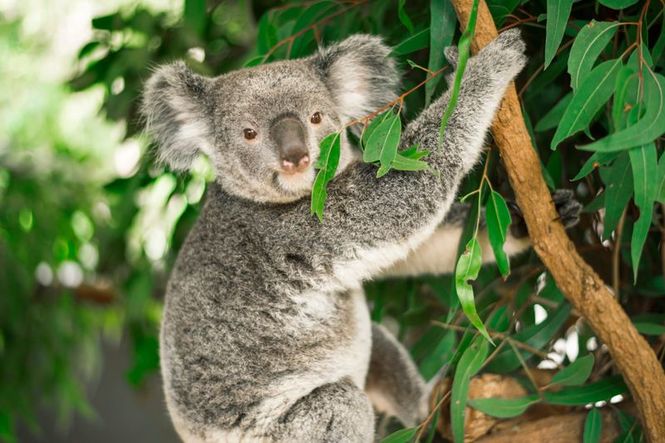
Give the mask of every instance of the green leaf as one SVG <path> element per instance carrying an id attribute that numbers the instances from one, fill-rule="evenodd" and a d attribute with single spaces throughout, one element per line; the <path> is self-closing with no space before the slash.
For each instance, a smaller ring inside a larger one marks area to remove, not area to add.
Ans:
<path id="1" fill-rule="evenodd" d="M 492 190 L 486 208 L 486 218 L 488 234 L 491 246 L 493 250 L 497 265 L 503 277 L 507 277 L 510 273 L 510 263 L 507 255 L 503 249 L 507 234 L 508 227 L 511 222 L 511 218 L 509 210 L 505 201 L 501 195 Z"/>
<path id="2" fill-rule="evenodd" d="M 546 344 L 550 342 L 555 335 L 561 328 L 568 318 L 570 311 L 570 305 L 567 303 L 562 303 L 557 310 L 553 312 L 540 324 L 529 326 L 525 328 L 511 337 L 514 341 L 525 343 L 537 349 L 542 349 Z M 498 353 L 492 361 L 488 363 L 486 369 L 491 372 L 502 373 L 512 372 L 521 366 L 521 363 L 511 347 L 507 346 Z M 533 354 L 525 350 L 520 350 L 521 357 L 526 360 Z"/>
<path id="3" fill-rule="evenodd" d="M 606 186 L 605 191 L 605 216 L 603 222 L 603 239 L 609 239 L 611 234 L 615 229 L 624 210 L 633 193 L 633 176 L 629 157 L 627 153 L 622 153 L 609 168 L 601 169 L 601 177 Z"/>
<path id="4" fill-rule="evenodd" d="M 106 30 L 110 31 L 117 30 L 121 29 L 123 26 L 123 22 L 121 14 L 116 12 L 116 13 L 111 14 L 103 16 L 99 16 L 92 19 L 92 27 L 95 29 Z"/>
<path id="5" fill-rule="evenodd" d="M 458 297 L 463 311 L 469 320 L 478 331 L 489 341 L 493 343 L 485 327 L 477 313 L 476 309 L 473 289 L 468 280 L 476 280 L 482 263 L 482 256 L 479 242 L 475 236 L 467 243 L 465 250 L 458 260 L 455 272 L 455 285 Z"/>
<path id="6" fill-rule="evenodd" d="M 594 357 L 591 353 L 586 356 L 579 358 L 553 376 L 550 384 L 556 384 L 564 386 L 574 386 L 581 385 L 586 382 L 586 381 L 591 374 L 594 364 Z"/>
<path id="7" fill-rule="evenodd" d="M 621 9 L 626 8 L 635 4 L 640 0 L 599 0 L 599 3 L 609 8 L 618 10 Z"/>
<path id="8" fill-rule="evenodd" d="M 615 84 L 615 91 L 612 106 L 612 120 L 614 127 L 614 132 L 624 128 L 626 121 L 626 112 L 625 103 L 627 90 L 632 86 L 637 87 L 630 80 L 635 73 L 633 67 L 629 65 L 624 65 L 619 71 L 616 77 Z"/>
<path id="9" fill-rule="evenodd" d="M 399 116 L 390 111 L 385 114 L 374 119 L 367 128 L 362 137 L 366 141 L 364 144 L 363 161 L 367 163 L 378 162 L 380 159 L 386 143 L 392 143 L 396 140 L 388 140 L 392 128 L 396 126 L 396 121 L 399 121 Z M 401 124 L 400 131 L 401 133 Z"/>
<path id="10" fill-rule="evenodd" d="M 584 150 L 610 152 L 621 150 L 625 150 L 651 142 L 665 132 L 665 77 L 648 71 L 644 78 L 644 95 L 646 102 L 646 111 L 637 123 L 590 144 L 578 148 Z"/>
<path id="11" fill-rule="evenodd" d="M 589 412 L 586 418 L 584 427 L 583 438 L 583 443 L 599 443 L 602 431 L 602 415 L 599 409 L 593 407 Z"/>
<path id="12" fill-rule="evenodd" d="M 413 34 L 414 30 L 414 26 L 410 18 L 405 10 L 405 6 L 406 0 L 398 0 L 398 16 L 400 21 L 407 29 L 410 34 Z"/>
<path id="13" fill-rule="evenodd" d="M 407 443 L 412 441 L 416 434 L 419 428 L 406 428 L 397 431 L 389 435 L 380 441 L 383 443 Z"/>
<path id="14" fill-rule="evenodd" d="M 427 156 L 430 154 L 430 150 L 420 150 L 417 144 L 407 149 L 398 152 L 398 154 L 409 159 L 418 160 Z"/>
<path id="15" fill-rule="evenodd" d="M 556 392 L 544 392 L 543 395 L 546 402 L 550 404 L 566 406 L 580 406 L 601 401 L 607 401 L 617 395 L 627 393 L 627 387 L 620 376 L 616 376 L 586 385 L 577 387 L 568 387 Z"/>
<path id="16" fill-rule="evenodd" d="M 545 59 L 544 70 L 548 67 L 556 54 L 564 35 L 573 2 L 572 0 L 547 0 L 546 42 L 545 43 Z"/>
<path id="17" fill-rule="evenodd" d="M 556 103 L 540 120 L 536 125 L 534 129 L 538 132 L 543 132 L 557 127 L 563 116 L 565 111 L 573 97 L 573 93 L 569 93 Z"/>
<path id="18" fill-rule="evenodd" d="M 198 37 L 203 37 L 205 31 L 206 21 L 206 0 L 184 0 L 184 11 L 183 16 L 185 25 L 190 29 L 194 31 Z"/>
<path id="19" fill-rule="evenodd" d="M 609 99 L 614 91 L 614 85 L 615 79 L 621 65 L 621 60 L 617 59 L 605 62 L 594 68 L 573 96 L 571 101 L 566 109 L 552 140 L 550 148 L 555 149 L 559 143 L 571 135 L 587 127 L 591 122 L 598 111 Z"/>
<path id="20" fill-rule="evenodd" d="M 417 171 L 426 170 L 429 168 L 429 164 L 427 162 L 405 156 L 398 152 L 396 156 L 391 164 L 391 168 L 396 170 L 409 171 Z"/>
<path id="21" fill-rule="evenodd" d="M 653 213 L 653 204 L 656 197 L 658 181 L 653 179 L 658 175 L 657 155 L 655 143 L 651 143 L 638 148 L 631 149 L 629 152 L 630 161 L 634 180 L 634 196 L 635 204 L 640 208 L 640 217 L 635 223 L 633 229 L 631 243 L 631 257 L 633 268 L 634 282 L 636 282 L 641 255 L 651 224 Z"/>
<path id="22" fill-rule="evenodd" d="M 478 335 L 464 352 L 459 361 L 456 368 L 452 386 L 451 401 L 450 409 L 451 415 L 451 425 L 454 443 L 464 442 L 464 423 L 465 415 L 464 413 L 468 397 L 468 393 L 471 377 L 478 372 L 487 357 L 488 351 L 488 342 Z"/>
<path id="23" fill-rule="evenodd" d="M 341 149 L 340 144 L 340 133 L 333 133 L 326 136 L 320 143 L 320 155 L 315 166 L 319 170 L 317 174 L 312 188 L 311 205 L 311 213 L 316 214 L 321 223 L 323 220 L 323 215 L 325 204 L 327 197 L 327 184 L 334 178 L 339 162 Z"/>
<path id="24" fill-rule="evenodd" d="M 416 51 L 427 47 L 429 43 L 430 28 L 428 27 L 408 37 L 392 49 L 392 55 L 397 56 L 403 56 L 412 53 Z"/>
<path id="25" fill-rule="evenodd" d="M 391 118 L 393 114 L 392 110 L 389 110 L 379 115 L 374 117 L 370 122 L 364 129 L 361 135 L 361 143 L 364 151 L 365 149 L 366 151 L 369 138 L 371 135 L 386 119 Z M 378 158 L 373 161 L 378 161 Z"/>
<path id="26" fill-rule="evenodd" d="M 368 128 L 371 134 L 366 138 L 367 142 L 363 154 L 363 161 L 368 162 L 374 162 L 379 161 L 381 166 L 377 174 L 378 178 L 388 172 L 394 159 L 396 158 L 401 135 L 401 121 L 398 115 L 389 112 L 385 118 L 381 120 L 375 128 Z"/>
<path id="27" fill-rule="evenodd" d="M 518 416 L 525 412 L 528 407 L 540 401 L 539 397 L 535 395 L 517 398 L 481 398 L 469 400 L 469 405 L 475 409 L 488 415 L 499 418 L 510 418 Z"/>
<path id="28" fill-rule="evenodd" d="M 458 45 L 458 55 L 457 66 L 452 87 L 449 101 L 445 110 L 442 116 L 439 131 L 439 140 L 443 140 L 446 127 L 451 116 L 456 106 L 460 91 L 462 79 L 470 53 L 470 49 L 471 41 L 475 32 L 479 0 L 473 0 L 472 8 L 469 16 L 469 20 L 465 30 L 460 39 Z"/>
<path id="29" fill-rule="evenodd" d="M 270 11 L 263 14 L 258 23 L 257 43 L 257 50 L 260 55 L 266 54 L 272 47 L 276 45 L 279 40 L 277 35 L 277 31 L 271 17 Z"/>
<path id="30" fill-rule="evenodd" d="M 427 380 L 434 376 L 445 364 L 449 364 L 455 352 L 457 341 L 457 337 L 455 331 L 442 331 L 443 335 L 437 338 L 436 346 L 432 347 L 420 363 L 420 371 L 424 378 Z"/>
<path id="31" fill-rule="evenodd" d="M 602 165 L 605 165 L 615 159 L 618 156 L 614 153 L 603 153 L 595 152 L 590 156 L 581 168 L 577 175 L 571 181 L 577 181 L 586 176 L 594 170 Z"/>
<path id="32" fill-rule="evenodd" d="M 656 200 L 661 203 L 665 203 L 665 153 L 661 155 L 658 164 L 658 170 L 657 175 L 658 179 L 657 186 Z"/>
<path id="33" fill-rule="evenodd" d="M 576 37 L 572 46 L 568 61 L 568 72 L 571 77 L 571 86 L 574 91 L 583 83 L 598 57 L 609 42 L 620 25 L 615 22 L 598 22 L 593 20 L 582 28 Z"/>
<path id="34" fill-rule="evenodd" d="M 640 334 L 659 336 L 665 334 L 665 325 L 656 323 L 646 322 L 634 322 L 634 325 Z"/>
<path id="35" fill-rule="evenodd" d="M 304 9 L 295 22 L 290 32 L 292 36 L 301 33 L 294 41 L 291 48 L 291 55 L 293 58 L 305 55 L 305 50 L 310 42 L 314 42 L 314 30 L 302 33 L 306 28 L 310 27 L 319 20 L 328 15 L 331 11 L 337 7 L 336 3 L 332 1 L 320 1 Z"/>
<path id="36" fill-rule="evenodd" d="M 430 0 L 430 32 L 429 57 L 428 68 L 430 72 L 435 72 L 442 68 L 444 64 L 444 48 L 451 45 L 455 32 L 457 19 L 454 9 L 450 0 Z M 430 103 L 438 84 L 443 76 L 439 75 L 426 82 L 425 86 L 426 106 Z"/>

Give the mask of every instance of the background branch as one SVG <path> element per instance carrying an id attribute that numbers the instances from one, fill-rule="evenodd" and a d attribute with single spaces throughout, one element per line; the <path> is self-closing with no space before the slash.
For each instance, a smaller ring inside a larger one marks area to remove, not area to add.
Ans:
<path id="1" fill-rule="evenodd" d="M 525 124 L 515 86 L 511 84 L 496 117 L 492 130 L 518 203 L 524 216 L 535 250 L 552 275 L 558 287 L 594 330 L 598 337 L 608 348 L 631 391 L 645 428 L 645 432 L 650 442 L 665 441 L 665 374 L 655 354 L 645 339 L 640 335 L 606 285 L 578 253 L 557 218 L 557 214 L 541 172 L 540 163 Z M 475 34 L 471 49 L 476 52 L 497 37 L 497 30 L 486 3 L 480 0 Z M 472 5 L 472 0 L 451 0 L 463 29 L 467 24 Z"/>

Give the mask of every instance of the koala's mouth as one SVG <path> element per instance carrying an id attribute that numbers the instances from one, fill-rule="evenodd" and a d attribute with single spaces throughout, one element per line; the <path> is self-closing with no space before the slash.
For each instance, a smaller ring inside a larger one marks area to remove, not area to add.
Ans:
<path id="1" fill-rule="evenodd" d="M 278 171 L 273 172 L 272 181 L 275 187 L 287 195 L 300 197 L 307 194 L 311 189 L 314 179 L 315 173 L 314 168 L 311 166 L 301 172 L 293 173 L 285 173 Z"/>

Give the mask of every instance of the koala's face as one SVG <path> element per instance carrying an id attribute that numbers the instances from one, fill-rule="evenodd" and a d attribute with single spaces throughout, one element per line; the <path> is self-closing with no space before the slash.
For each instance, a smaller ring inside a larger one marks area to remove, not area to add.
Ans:
<path id="1" fill-rule="evenodd" d="M 160 68 L 147 83 L 143 110 L 150 131 L 159 143 L 159 156 L 177 169 L 186 169 L 200 151 L 209 156 L 215 167 L 218 180 L 227 192 L 259 202 L 290 202 L 310 194 L 316 172 L 314 165 L 319 156 L 319 143 L 326 135 L 340 130 L 352 119 L 364 116 L 393 99 L 398 85 L 398 77 L 393 61 L 388 58 L 389 49 L 376 38 L 368 36 L 355 36 L 305 59 L 278 62 L 233 72 L 211 79 L 194 74 L 182 62 Z M 342 130 L 342 154 L 338 171 L 342 171 L 353 160 L 354 152 Z"/>
<path id="2" fill-rule="evenodd" d="M 230 73 L 214 80 L 213 87 L 216 105 L 212 120 L 212 130 L 215 149 L 211 155 L 221 183 L 231 192 L 261 201 L 290 201 L 307 195 L 311 189 L 315 174 L 314 164 L 319 155 L 319 143 L 323 137 L 342 128 L 343 119 L 328 89 L 312 66 L 298 61 L 286 61 Z M 350 149 L 345 142 L 344 147 L 345 161 L 350 157 Z"/>

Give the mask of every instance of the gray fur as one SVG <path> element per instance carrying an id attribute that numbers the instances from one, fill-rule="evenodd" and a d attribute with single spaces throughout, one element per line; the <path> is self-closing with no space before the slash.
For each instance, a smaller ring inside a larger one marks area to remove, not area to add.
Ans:
<path id="1" fill-rule="evenodd" d="M 386 359 L 400 361 L 410 377 L 405 387 L 396 387 L 395 410 L 407 424 L 421 417 L 420 406 L 429 393 L 399 343 L 372 332 L 361 288 L 362 281 L 376 276 L 425 241 L 445 218 L 462 178 L 478 161 L 486 131 L 507 85 L 525 64 L 524 47 L 517 31 L 508 31 L 470 60 L 463 79 L 461 93 L 443 142 L 439 144 L 438 127 L 449 94 L 444 94 L 405 129 L 401 146 L 418 145 L 433 152 L 428 159 L 434 171 L 421 173 L 393 172 L 377 180 L 375 166 L 354 162 L 353 149 L 344 136 L 341 169 L 329 187 L 323 224 L 310 215 L 311 178 L 303 183 L 285 185 L 276 175 L 277 149 L 268 134 L 271 121 L 287 112 L 306 122 L 313 112 L 320 111 L 325 117 L 318 126 L 308 125 L 310 157 L 318 158 L 318 142 L 346 122 L 388 102 L 394 96 L 399 80 L 387 47 L 376 37 L 354 36 L 307 59 L 282 62 L 236 71 L 210 80 L 194 75 L 178 64 L 159 69 L 147 85 L 144 107 L 149 129 L 160 145 L 160 156 L 176 167 L 184 167 L 199 150 L 209 155 L 216 170 L 217 180 L 210 185 L 204 209 L 181 251 L 168 284 L 161 334 L 161 362 L 169 411 L 182 438 L 191 442 L 256 441 L 306 441 L 365 442 L 373 439 L 373 416 L 367 395 L 363 391 L 372 353 L 372 367 L 379 367 L 381 348 Z M 255 140 L 245 141 L 242 130 L 249 125 L 259 133 Z"/>

